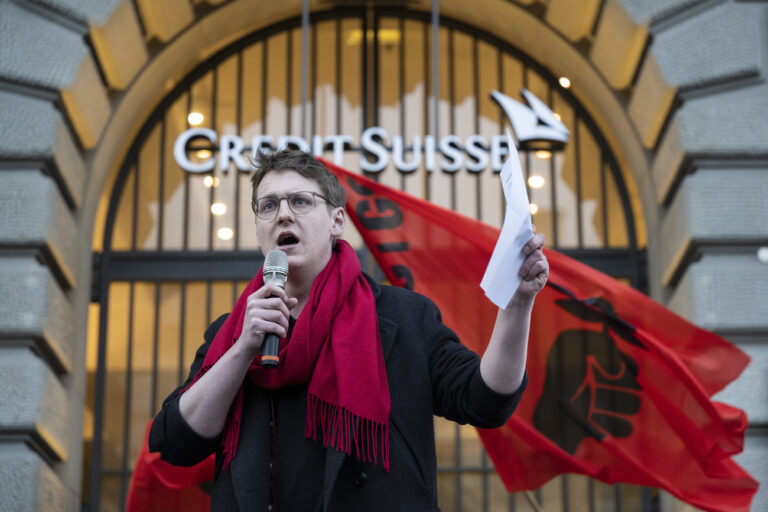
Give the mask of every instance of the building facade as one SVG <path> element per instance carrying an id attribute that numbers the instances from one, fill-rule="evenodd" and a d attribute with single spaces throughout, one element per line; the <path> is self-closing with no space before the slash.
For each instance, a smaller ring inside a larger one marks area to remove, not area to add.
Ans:
<path id="1" fill-rule="evenodd" d="M 509 128 L 519 141 L 536 224 L 554 247 L 629 283 L 693 322 L 730 339 L 753 358 L 745 373 L 716 398 L 746 409 L 749 419 L 744 452 L 735 459 L 763 484 L 768 482 L 768 130 L 768 7 L 764 2 L 734 1 L 527 0 L 426 1 L 336 2 L 213 0 L 128 1 L 0 0 L 0 205 L 5 213 L 0 228 L 0 290 L 0 386 L 0 510 L 120 510 L 146 424 L 164 395 L 182 378 L 208 318 L 227 310 L 261 258 L 251 223 L 247 164 L 238 155 L 260 145 L 302 145 L 387 184 L 494 225 L 501 224 L 503 204 L 494 167 L 503 154 L 500 136 Z M 441 507 L 445 510 L 526 510 L 526 498 L 506 495 L 472 430 L 437 421 Z M 535 494 L 546 510 L 622 510 L 681 510 L 685 506 L 654 490 L 603 486 L 579 477 L 563 477 Z M 525 91 L 542 101 L 568 131 L 566 142 L 550 136 L 524 142 L 521 127 L 504 107 L 506 97 L 535 108 Z M 205 135 L 175 149 L 189 129 L 208 130 Z M 768 491 L 759 491 L 753 510 L 768 508 Z M 346 237 L 367 257 L 358 236 L 351 229 Z"/>

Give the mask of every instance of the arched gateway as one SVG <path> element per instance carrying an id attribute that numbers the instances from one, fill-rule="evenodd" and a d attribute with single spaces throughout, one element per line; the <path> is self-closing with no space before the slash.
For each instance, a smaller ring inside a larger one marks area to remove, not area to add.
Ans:
<path id="1" fill-rule="evenodd" d="M 103 236 L 103 249 L 95 254 L 96 281 L 94 298 L 99 304 L 97 357 L 91 359 L 88 409 L 94 417 L 93 438 L 87 451 L 91 507 L 116 511 L 124 501 L 132 469 L 144 437 L 146 424 L 157 410 L 163 397 L 183 380 L 207 323 L 228 310 L 261 263 L 250 204 L 248 152 L 289 144 L 315 151 L 353 170 L 361 169 L 370 177 L 494 225 L 500 225 L 504 206 L 497 174 L 506 152 L 503 133 L 509 128 L 519 142 L 537 229 L 547 235 L 552 246 L 638 287 L 645 287 L 645 265 L 626 181 L 615 156 L 590 115 L 558 78 L 515 46 L 454 19 L 442 18 L 439 36 L 440 84 L 438 126 L 435 130 L 430 19 L 426 14 L 392 9 L 339 9 L 312 15 L 306 111 L 301 104 L 301 19 L 290 19 L 244 37 L 213 55 L 188 75 L 160 102 L 133 142 L 110 191 Z M 440 501 L 445 510 L 508 509 L 523 497 L 507 496 L 473 429 L 437 420 Z M 558 486 L 540 491 L 540 497 L 565 503 L 639 502 L 640 489 L 609 487 L 578 477 L 562 477 Z M 525 113 L 540 101 L 556 114 L 562 129 L 527 123 Z M 366 259 L 366 250 L 351 226 L 346 236 Z"/>

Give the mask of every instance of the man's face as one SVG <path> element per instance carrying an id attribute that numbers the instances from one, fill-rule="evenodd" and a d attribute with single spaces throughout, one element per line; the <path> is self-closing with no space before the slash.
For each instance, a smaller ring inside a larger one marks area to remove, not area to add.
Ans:
<path id="1" fill-rule="evenodd" d="M 331 257 L 333 240 L 342 234 L 345 221 L 343 208 L 333 208 L 330 212 L 326 201 L 315 196 L 315 207 L 305 214 L 297 215 L 289 208 L 287 200 L 281 200 L 277 214 L 274 218 L 267 220 L 256 217 L 257 236 L 262 250 L 265 255 L 272 249 L 282 249 L 288 256 L 289 270 L 289 279 L 293 276 L 313 279 L 325 266 Z M 314 192 L 322 195 L 319 185 L 313 180 L 305 177 L 293 170 L 282 170 L 268 173 L 259 184 L 257 191 L 257 200 L 268 196 L 283 198 L 300 191 Z"/>

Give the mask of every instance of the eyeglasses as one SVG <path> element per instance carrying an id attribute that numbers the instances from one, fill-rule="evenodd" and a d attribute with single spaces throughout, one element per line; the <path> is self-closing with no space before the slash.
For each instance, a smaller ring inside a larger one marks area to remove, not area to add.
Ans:
<path id="1" fill-rule="evenodd" d="M 265 220 L 270 220 L 276 217 L 281 203 L 285 198 L 291 211 L 297 215 L 303 215 L 308 213 L 315 207 L 315 196 L 332 205 L 328 199 L 320 194 L 314 192 L 304 191 L 300 191 L 289 195 L 281 197 L 269 196 L 263 197 L 251 203 L 253 210 L 260 219 Z"/>

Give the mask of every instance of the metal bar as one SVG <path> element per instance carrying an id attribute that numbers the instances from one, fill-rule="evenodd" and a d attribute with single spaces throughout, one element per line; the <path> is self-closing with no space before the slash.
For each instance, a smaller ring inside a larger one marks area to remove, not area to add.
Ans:
<path id="1" fill-rule="evenodd" d="M 498 85 L 500 92 L 504 93 L 505 90 L 503 62 L 503 54 L 500 48 L 497 48 Z M 498 187 L 498 192 L 500 203 L 503 206 L 499 210 L 500 217 L 499 222 L 501 226 L 504 220 L 506 207 L 506 199 L 502 187 Z M 504 114 L 501 108 L 498 110 L 499 120 L 499 132 L 504 134 Z M 508 148 L 509 152 L 511 153 L 512 148 Z"/>
<path id="2" fill-rule="evenodd" d="M 432 0 L 431 24 L 432 28 L 432 75 L 433 97 L 433 135 L 437 146 L 439 138 L 439 112 L 440 90 L 440 69 L 439 32 L 440 28 L 439 9 L 439 0 Z"/>
<path id="3" fill-rule="evenodd" d="M 479 107 L 479 72 L 479 54 L 478 39 L 473 36 L 472 41 L 473 75 L 474 116 L 474 133 L 480 134 Z M 475 174 L 476 184 L 476 218 L 482 221 L 482 202 L 481 183 L 482 171 Z"/>
<path id="4" fill-rule="evenodd" d="M 140 160 L 137 155 L 134 167 L 135 170 L 134 175 L 133 191 L 132 206 L 132 215 L 131 238 L 131 246 L 132 250 L 137 250 L 136 244 L 137 242 L 138 207 L 139 184 L 140 174 Z"/>
<path id="5" fill-rule="evenodd" d="M 188 249 L 189 243 L 189 201 L 190 189 L 189 185 L 190 177 L 189 173 L 184 173 L 184 189 L 183 212 L 182 224 L 183 226 L 182 231 L 183 241 L 182 246 L 184 250 Z M 187 100 L 185 122 L 186 129 L 190 128 L 187 115 L 191 112 L 191 102 L 192 95 L 191 86 L 187 91 Z"/>
<path id="6" fill-rule="evenodd" d="M 568 478 L 568 474 L 564 474 L 560 477 L 561 481 L 562 505 L 562 512 L 569 512 L 569 495 Z"/>
<path id="7" fill-rule="evenodd" d="M 579 119 L 577 117 L 574 123 L 574 135 L 573 139 L 574 147 L 574 166 L 576 178 L 577 232 L 578 248 L 583 250 L 583 230 L 582 207 L 581 165 L 580 156 L 580 140 Z"/>
<path id="8" fill-rule="evenodd" d="M 600 157 L 600 179 L 602 218 L 602 228 L 603 248 L 608 248 L 609 244 L 608 235 L 609 237 L 608 223 L 607 204 L 606 175 L 605 171 L 604 154 L 602 151 Z"/>
<path id="9" fill-rule="evenodd" d="M 423 23 L 422 26 L 424 68 L 423 72 L 425 84 L 423 95 L 423 133 L 426 134 L 430 132 L 429 127 L 429 104 L 430 76 L 429 70 L 430 66 L 429 27 L 428 23 Z M 423 178 L 424 200 L 430 200 L 430 177 L 431 173 L 426 167 L 426 146 L 425 148 L 424 170 Z"/>
<path id="10" fill-rule="evenodd" d="M 555 154 L 553 151 L 549 161 L 550 192 L 553 241 L 553 248 L 557 248 L 559 244 L 559 233 L 557 201 L 557 184 L 556 177 Z M 548 102 L 551 110 L 553 108 L 554 104 L 553 88 L 550 86 L 548 89 Z"/>
<path id="11" fill-rule="evenodd" d="M 483 512 L 490 512 L 490 484 L 488 476 L 488 471 L 483 471 L 481 475 L 482 495 L 482 506 Z M 488 459 L 486 451 L 482 448 L 481 459 L 481 464 L 484 470 L 488 469 Z"/>
<path id="12" fill-rule="evenodd" d="M 267 134 L 269 131 L 267 125 L 267 110 L 268 88 L 268 50 L 269 38 L 265 37 L 262 44 L 262 91 L 261 104 L 262 126 L 262 134 Z"/>
<path id="13" fill-rule="evenodd" d="M 460 425 L 456 424 L 454 425 L 455 431 L 455 464 L 457 468 L 455 481 L 456 489 L 456 511 L 461 512 L 462 508 L 462 473 L 464 469 L 462 465 L 461 446 Z"/>
<path id="14" fill-rule="evenodd" d="M 301 97 L 301 135 L 304 140 L 307 138 L 306 121 L 307 95 L 308 91 L 308 79 L 307 72 L 308 68 L 309 52 L 309 0 L 302 0 L 301 31 Z"/>
<path id="15" fill-rule="evenodd" d="M 380 57 L 379 32 L 380 28 L 380 17 L 377 11 L 373 9 L 373 40 L 372 53 L 373 57 L 372 68 L 372 100 L 373 122 L 375 126 L 379 126 L 380 114 L 379 109 L 380 99 L 380 64 L 381 66 Z M 378 172 L 375 178 L 378 182 Z"/>
<path id="16" fill-rule="evenodd" d="M 456 101 L 455 90 L 455 69 L 454 65 L 455 53 L 454 42 L 455 44 L 455 33 L 453 29 L 449 29 L 448 38 L 448 59 L 447 57 L 448 73 L 449 101 L 450 105 L 449 134 L 456 134 L 455 119 L 455 105 Z M 450 174 L 451 186 L 451 210 L 457 210 L 457 197 L 456 172 Z M 438 144 L 436 139 L 436 145 Z"/>
<path id="17" fill-rule="evenodd" d="M 241 251 L 237 252 L 211 251 L 170 251 L 161 253 L 137 251 L 132 253 L 114 253 L 114 257 L 110 264 L 107 279 L 111 281 L 121 281 L 135 279 L 167 281 L 191 281 L 198 280 L 204 275 L 216 280 L 227 279 L 251 280 L 263 262 L 263 254 L 259 251 Z"/>
<path id="18" fill-rule="evenodd" d="M 641 508 L 642 512 L 654 512 L 654 499 L 653 492 L 652 488 L 646 487 L 642 487 L 641 492 L 641 500 L 642 506 Z"/>
<path id="19" fill-rule="evenodd" d="M 286 134 L 292 134 L 291 112 L 292 110 L 292 88 L 293 72 L 292 68 L 293 62 L 292 56 L 293 46 L 293 38 L 292 29 L 286 32 L 287 39 L 286 48 L 286 54 L 284 58 L 286 65 L 286 91 L 285 100 L 286 110 L 285 114 L 286 118 Z M 304 70 L 302 66 L 301 74 L 304 75 Z M 301 135 L 304 139 L 304 134 L 302 131 Z"/>
<path id="20" fill-rule="evenodd" d="M 210 325 L 212 321 L 213 312 L 212 311 L 212 281 L 207 279 L 206 284 L 206 325 Z"/>
<path id="21" fill-rule="evenodd" d="M 531 167 L 531 152 L 529 148 L 524 151 L 524 162 L 525 180 L 525 184 L 527 196 L 529 199 L 531 196 L 531 189 L 528 183 L 530 177 Z M 524 65 L 522 73 L 522 77 L 523 87 L 528 90 L 528 76 L 529 68 Z"/>
<path id="22" fill-rule="evenodd" d="M 161 127 L 160 128 L 159 168 L 158 175 L 158 208 L 157 231 L 158 235 L 157 240 L 157 244 L 158 250 L 162 250 L 163 246 L 164 208 L 165 210 L 164 192 L 165 170 L 165 149 L 166 127 L 165 117 L 163 116 L 160 120 Z"/>
<path id="23" fill-rule="evenodd" d="M 212 89 L 210 99 L 211 97 L 211 128 L 216 131 L 218 119 L 217 120 L 218 86 L 218 65 L 212 69 Z M 217 187 L 211 186 L 209 189 L 209 202 L 207 212 L 209 224 L 208 228 L 208 248 L 213 250 L 213 236 L 215 219 L 211 207 L 215 200 L 215 192 Z M 216 172 L 216 167 L 215 166 L 211 174 L 213 178 Z M 223 172 L 227 172 L 226 168 Z"/>
<path id="24" fill-rule="evenodd" d="M 109 304 L 109 284 L 106 277 L 106 262 L 110 256 L 109 241 L 105 241 L 105 250 L 102 256 L 102 263 L 98 271 L 100 275 L 99 280 L 100 295 L 99 314 L 99 330 L 97 364 L 95 379 L 93 415 L 94 419 L 93 430 L 93 444 L 91 460 L 90 487 L 89 499 L 91 510 L 100 510 L 100 486 L 102 459 L 102 447 L 103 443 L 102 436 L 104 429 L 104 405 L 106 386 L 106 362 L 107 340 L 107 328 Z M 110 225 L 108 231 L 112 229 Z"/>
<path id="25" fill-rule="evenodd" d="M 234 251 L 240 250 L 240 210 L 241 206 L 240 202 L 241 180 L 240 170 L 236 167 L 234 173 L 235 186 L 234 203 Z M 237 53 L 237 73 L 236 96 L 236 119 L 237 133 L 242 133 L 242 125 L 243 71 L 243 56 L 242 51 Z"/>
<path id="26" fill-rule="evenodd" d="M 310 76 L 312 92 L 313 104 L 311 120 L 311 128 L 314 134 L 318 130 L 317 121 L 318 100 L 317 97 L 317 66 L 319 58 L 319 46 L 317 41 L 318 35 L 318 29 L 316 24 L 311 26 L 312 50 L 312 58 L 310 64 Z"/>
<path id="27" fill-rule="evenodd" d="M 589 512 L 595 512 L 595 479 L 589 478 L 587 482 L 588 488 L 588 496 Z"/>
<path id="28" fill-rule="evenodd" d="M 368 83 L 369 79 L 368 74 L 368 45 L 367 41 L 368 21 L 368 9 L 366 9 L 365 14 L 362 18 L 361 58 L 362 62 L 361 100 L 362 106 L 362 120 L 361 133 L 368 127 L 369 115 L 369 107 L 367 98 L 368 92 Z"/>
<path id="29" fill-rule="evenodd" d="M 399 92 L 398 96 L 399 100 L 399 121 L 400 133 L 404 139 L 404 145 L 406 145 L 405 139 L 406 135 L 406 124 L 405 95 L 405 75 L 406 71 L 405 60 L 406 56 L 405 51 L 405 18 L 401 16 L 399 20 L 400 44 L 398 50 L 399 69 L 398 84 Z M 400 173 L 400 189 L 404 191 L 406 187 L 406 177 L 405 173 Z"/>
<path id="30" fill-rule="evenodd" d="M 155 312 L 153 330 L 153 338 L 152 343 L 153 347 L 152 356 L 152 371 L 150 391 L 150 414 L 152 418 L 157 411 L 156 406 L 159 353 L 159 337 L 160 303 L 160 288 L 161 286 L 159 281 L 155 281 L 154 286 L 155 284 Z"/>
<path id="31" fill-rule="evenodd" d="M 337 17 L 336 21 L 335 56 L 336 65 L 335 84 L 336 95 L 335 116 L 335 133 L 339 134 L 342 133 L 342 116 L 341 109 L 343 94 L 343 75 L 342 46 L 341 42 L 342 36 L 342 26 L 341 19 Z"/>
<path id="32" fill-rule="evenodd" d="M 618 483 L 613 486 L 614 495 L 615 511 L 618 512 L 622 512 L 622 509 L 621 484 Z"/>
<path id="33" fill-rule="evenodd" d="M 126 357 L 125 388 L 125 396 L 123 426 L 123 439 L 121 469 L 124 473 L 128 471 L 128 456 L 130 436 L 130 420 L 132 393 L 132 365 L 133 343 L 134 303 L 135 283 L 130 281 L 129 295 L 128 330 L 127 336 L 128 342 Z M 120 493 L 120 504 L 124 504 L 126 499 L 127 491 L 127 478 L 121 478 Z"/>
<path id="34" fill-rule="evenodd" d="M 186 367 L 185 354 L 185 338 L 186 316 L 186 301 L 187 283 L 183 281 L 180 284 L 180 306 L 179 317 L 180 321 L 179 334 L 179 348 L 178 369 L 177 380 L 179 386 L 184 382 L 184 368 Z"/>

